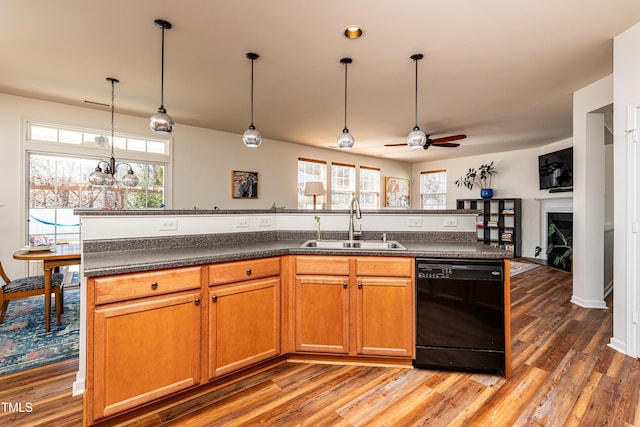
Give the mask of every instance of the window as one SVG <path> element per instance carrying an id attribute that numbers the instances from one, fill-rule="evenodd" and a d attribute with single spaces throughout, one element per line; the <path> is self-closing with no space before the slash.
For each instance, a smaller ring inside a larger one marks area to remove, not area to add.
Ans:
<path id="1" fill-rule="evenodd" d="M 441 210 L 446 209 L 446 196 L 447 188 L 446 184 L 447 178 L 447 174 L 446 170 L 438 170 L 434 171 L 429 171 L 421 172 L 421 203 L 422 209 L 433 210 Z"/>
<path id="2" fill-rule="evenodd" d="M 313 209 L 313 196 L 305 196 L 304 193 L 306 182 L 322 182 L 325 189 L 327 188 L 326 183 L 326 162 L 310 159 L 298 158 L 298 201 L 297 205 L 298 209 Z M 319 209 L 325 209 L 325 197 L 323 195 L 316 198 L 316 207 Z"/>
<path id="3" fill-rule="evenodd" d="M 380 191 L 380 169 L 376 168 L 361 166 L 359 170 L 359 196 L 360 204 L 362 209 L 379 209 Z"/>
<path id="4" fill-rule="evenodd" d="M 164 206 L 169 146 L 169 141 L 153 141 L 129 137 L 115 137 L 116 150 L 121 145 L 126 158 L 116 154 L 118 162 L 128 162 L 141 182 L 136 188 L 110 187 L 93 187 L 88 182 L 88 176 L 95 168 L 98 162 L 107 159 L 110 154 L 110 137 L 99 132 L 39 125 L 28 123 L 28 139 L 26 143 L 28 170 L 28 192 L 27 201 L 28 221 L 27 232 L 29 237 L 33 235 L 44 235 L 55 241 L 78 241 L 80 237 L 79 218 L 72 213 L 75 208 L 123 208 L 127 209 L 146 208 L 159 208 Z M 121 167 L 116 177 L 124 174 L 126 169 Z M 129 150 L 137 151 L 130 154 Z"/>
<path id="5" fill-rule="evenodd" d="M 355 165 L 333 163 L 331 166 L 331 209 L 349 209 L 351 201 L 355 195 L 356 186 L 355 171 L 356 173 Z"/>

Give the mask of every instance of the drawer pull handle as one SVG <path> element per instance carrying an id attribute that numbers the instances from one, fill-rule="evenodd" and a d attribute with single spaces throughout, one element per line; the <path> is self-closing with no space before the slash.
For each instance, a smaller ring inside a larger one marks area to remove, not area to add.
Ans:
<path id="1" fill-rule="evenodd" d="M 200 305 L 200 298 L 196 298 L 194 302 L 196 306 Z"/>
<path id="2" fill-rule="evenodd" d="M 212 297 L 212 301 L 215 302 L 217 301 L 218 297 L 219 296 L 215 295 L 213 296 Z"/>
<path id="3" fill-rule="evenodd" d="M 343 288 L 346 289 L 348 288 L 348 283 L 346 282 L 343 283 Z"/>
<path id="4" fill-rule="evenodd" d="M 358 286 L 359 289 L 362 289 L 363 285 L 362 283 L 359 283 Z"/>
<path id="5" fill-rule="evenodd" d="M 156 282 L 152 282 L 151 284 L 151 288 L 155 290 L 156 288 L 157 290 L 158 284 L 157 282 Z"/>
<path id="6" fill-rule="evenodd" d="M 249 277 L 252 273 L 252 269 L 247 269 L 246 272 L 246 273 Z"/>

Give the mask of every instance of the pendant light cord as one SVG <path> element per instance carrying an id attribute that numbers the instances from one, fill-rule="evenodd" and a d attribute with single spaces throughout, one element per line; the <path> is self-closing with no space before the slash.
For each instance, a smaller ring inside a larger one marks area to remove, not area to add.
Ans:
<path id="1" fill-rule="evenodd" d="M 415 126 L 417 129 L 418 125 L 418 61 L 417 59 L 413 62 L 415 62 Z"/>
<path id="2" fill-rule="evenodd" d="M 164 23 L 161 27 L 162 31 L 162 37 L 161 50 L 162 48 L 161 57 L 161 99 L 160 108 L 164 108 L 163 96 L 164 94 L 164 71 L 165 39 L 165 26 Z"/>
<path id="3" fill-rule="evenodd" d="M 349 64 L 345 63 L 345 85 L 344 83 L 345 88 L 344 101 L 345 105 L 344 118 L 344 129 L 347 129 L 347 85 L 348 81 L 347 76 L 347 69 L 348 65 Z"/>
<path id="4" fill-rule="evenodd" d="M 251 121 L 250 126 L 254 126 L 253 120 L 254 116 L 254 100 L 253 102 L 254 96 L 254 58 L 251 58 L 251 89 L 250 93 L 251 99 L 251 103 L 250 112 L 251 116 L 250 123 Z"/>
<path id="5" fill-rule="evenodd" d="M 345 68 L 344 89 L 344 127 L 343 132 L 347 133 L 348 132 L 347 123 L 347 101 L 348 83 L 347 72 L 348 64 L 352 62 L 353 61 L 349 58 L 344 58 L 340 60 L 344 64 Z"/>
<path id="6" fill-rule="evenodd" d="M 114 156 L 114 147 L 115 143 L 114 138 L 114 114 L 115 108 L 114 104 L 115 96 L 115 80 L 112 79 L 111 82 L 112 87 L 111 100 L 111 155 L 112 159 Z"/>

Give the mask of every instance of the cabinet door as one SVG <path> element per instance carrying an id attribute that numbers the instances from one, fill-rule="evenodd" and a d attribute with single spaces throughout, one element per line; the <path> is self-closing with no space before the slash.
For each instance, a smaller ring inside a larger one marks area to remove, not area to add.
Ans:
<path id="1" fill-rule="evenodd" d="M 330 276 L 297 276 L 295 286 L 295 343 L 296 351 L 302 351 L 332 353 L 349 353 L 349 276 L 342 277 Z"/>
<path id="2" fill-rule="evenodd" d="M 238 283 L 232 285 L 212 287 L 209 292 L 209 379 L 278 355 L 280 351 L 280 278 L 270 278 Z"/>
<path id="3" fill-rule="evenodd" d="M 116 413 L 187 388 L 199 382 L 200 350 L 200 292 L 185 294 L 125 304 L 99 307 L 94 314 L 93 370 L 94 400 L 94 419 Z"/>
<path id="4" fill-rule="evenodd" d="M 413 356 L 415 352 L 414 297 L 414 288 L 412 279 L 396 278 L 368 277 L 357 277 L 356 307 L 357 352 L 362 355 Z"/>

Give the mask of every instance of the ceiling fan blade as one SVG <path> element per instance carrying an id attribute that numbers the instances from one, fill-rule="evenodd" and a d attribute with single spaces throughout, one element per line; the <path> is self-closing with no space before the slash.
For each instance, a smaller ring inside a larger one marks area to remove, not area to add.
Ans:
<path id="1" fill-rule="evenodd" d="M 457 147 L 461 144 L 456 143 L 444 142 L 434 142 L 430 145 L 437 147 Z"/>
<path id="2" fill-rule="evenodd" d="M 432 139 L 433 143 L 441 143 L 455 141 L 459 140 L 464 139 L 467 137 L 465 134 L 458 134 L 460 135 L 455 135 Z"/>
<path id="3" fill-rule="evenodd" d="M 384 146 L 389 146 L 387 147 L 396 146 L 407 146 L 407 144 L 405 143 L 398 143 L 396 144 L 384 144 Z"/>

